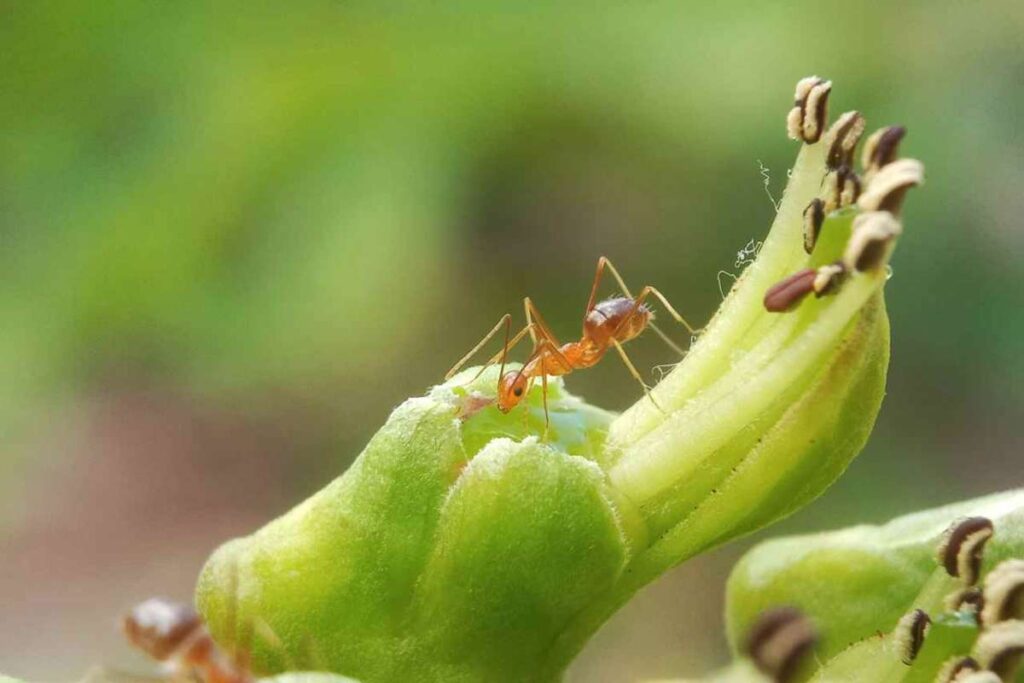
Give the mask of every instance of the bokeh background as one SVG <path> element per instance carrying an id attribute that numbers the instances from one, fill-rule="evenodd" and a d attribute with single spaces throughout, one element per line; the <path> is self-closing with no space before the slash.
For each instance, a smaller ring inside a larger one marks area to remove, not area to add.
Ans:
<path id="1" fill-rule="evenodd" d="M 888 299 L 893 326 L 893 359 L 886 403 L 871 442 L 843 480 L 818 502 L 770 532 L 821 530 L 1022 484 L 1024 249 L 1024 7 L 1019 2 L 703 3 L 421 3 L 414 8 L 309 0 L 264 8 L 252 3 L 156 2 L 2 3 L 0 18 L 0 669 L 35 680 L 68 682 L 96 663 L 144 671 L 144 663 L 122 646 L 113 623 L 125 607 L 154 593 L 187 600 L 201 562 L 219 542 L 258 527 L 341 473 L 397 403 L 426 389 L 506 311 L 519 312 L 521 296 L 532 294 L 558 333 L 575 334 L 597 256 L 610 255 L 630 282 L 656 284 L 698 323 L 710 317 L 745 245 L 763 236 L 774 212 L 761 175 L 778 198 L 796 150 L 782 125 L 797 78 L 814 73 L 833 78 L 832 112 L 858 107 L 873 126 L 906 123 L 905 153 L 927 161 L 928 183 L 911 196 Z M 640 595 L 603 630 L 571 672 L 572 681 L 619 681 L 701 672 L 726 660 L 720 615 L 724 577 L 751 538 L 683 566 Z M 640 395 L 624 368 L 612 361 L 568 379 L 570 389 L 601 405 L 622 409 Z M 653 337 L 636 342 L 636 359 L 650 371 L 673 358 Z"/>

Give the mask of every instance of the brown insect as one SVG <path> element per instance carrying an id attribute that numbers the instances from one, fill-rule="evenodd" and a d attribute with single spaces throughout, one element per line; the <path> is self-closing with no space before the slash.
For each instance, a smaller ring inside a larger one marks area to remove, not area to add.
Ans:
<path id="1" fill-rule="evenodd" d="M 693 334 L 697 332 L 671 305 L 663 294 L 652 286 L 646 286 L 634 297 L 611 262 L 603 255 L 598 261 L 589 299 L 583 318 L 583 331 L 580 340 L 563 344 L 555 337 L 529 297 L 523 299 L 527 326 L 511 337 L 511 315 L 506 314 L 489 333 L 446 374 L 445 379 L 450 379 L 486 344 L 504 327 L 505 341 L 502 351 L 490 359 L 477 374 L 477 378 L 488 367 L 500 361 L 501 365 L 496 396 L 497 407 L 505 414 L 517 406 L 538 377 L 542 381 L 546 424 L 549 420 L 547 408 L 547 378 L 561 376 L 596 365 L 611 347 L 615 349 L 634 378 L 640 383 L 648 397 L 654 402 L 649 390 L 622 345 L 638 336 L 649 326 L 668 344 L 682 356 L 685 352 L 653 324 L 654 312 L 645 302 L 651 295 L 659 300 L 672 317 Z M 505 367 L 508 354 L 528 333 L 534 344 L 531 354 L 520 368 L 506 372 Z M 606 269 L 612 274 L 625 296 L 617 296 L 598 302 L 597 294 L 601 279 Z"/>
<path id="2" fill-rule="evenodd" d="M 250 667 L 249 656 L 254 635 L 276 652 L 286 671 L 295 671 L 296 667 L 283 643 L 267 622 L 259 618 L 247 618 L 240 628 L 237 610 L 238 570 L 232 567 L 228 592 L 231 597 L 226 622 L 231 630 L 225 637 L 226 642 L 234 644 L 232 652 L 227 652 L 217 645 L 202 618 L 191 606 L 159 598 L 152 598 L 135 606 L 121 621 L 122 629 L 129 643 L 164 665 L 174 680 L 198 681 L 202 683 L 253 683 L 256 679 Z M 306 645 L 308 661 L 316 668 L 322 668 L 322 658 L 310 640 Z"/>
<path id="3" fill-rule="evenodd" d="M 122 628 L 129 642 L 157 661 L 164 662 L 177 674 L 185 678 L 195 674 L 202 683 L 250 683 L 254 680 L 245 664 L 226 654 L 216 645 L 201 618 L 191 607 L 157 598 L 153 598 L 137 605 L 122 621 Z"/>

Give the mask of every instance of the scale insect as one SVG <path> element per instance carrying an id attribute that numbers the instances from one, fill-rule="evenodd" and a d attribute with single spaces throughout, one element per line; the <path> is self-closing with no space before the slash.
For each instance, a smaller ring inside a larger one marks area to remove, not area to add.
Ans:
<path id="1" fill-rule="evenodd" d="M 674 350 L 682 356 L 685 352 L 653 323 L 654 312 L 645 301 L 652 296 L 660 302 L 672 317 L 692 334 L 698 333 L 676 310 L 659 290 L 646 284 L 634 297 L 615 267 L 606 257 L 602 256 L 598 261 L 588 303 L 583 316 L 581 340 L 562 344 L 553 334 L 530 297 L 523 299 L 527 323 L 517 334 L 511 335 L 511 314 L 504 315 L 489 333 L 446 374 L 445 379 L 450 379 L 501 330 L 505 329 L 505 340 L 502 351 L 495 355 L 482 367 L 474 379 L 490 366 L 501 362 L 495 404 L 505 414 L 517 406 L 539 377 L 542 383 L 546 430 L 550 421 L 547 404 L 547 377 L 561 376 L 596 365 L 611 348 L 615 349 L 631 374 L 641 385 L 648 398 L 660 409 L 638 371 L 622 347 L 650 327 Z M 507 355 L 529 333 L 534 345 L 529 357 L 520 368 L 506 372 Z M 597 292 L 605 270 L 610 272 L 625 295 L 597 301 Z"/>

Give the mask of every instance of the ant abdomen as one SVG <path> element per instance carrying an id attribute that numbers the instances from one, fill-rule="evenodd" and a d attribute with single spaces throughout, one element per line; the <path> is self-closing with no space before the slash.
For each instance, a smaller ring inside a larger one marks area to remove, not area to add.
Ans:
<path id="1" fill-rule="evenodd" d="M 153 598 L 138 605 L 123 619 L 124 632 L 131 643 L 158 661 L 166 660 L 176 653 L 187 640 L 203 627 L 198 614 L 190 607 L 157 598 Z"/>
<path id="2" fill-rule="evenodd" d="M 652 318 L 652 311 L 644 304 L 637 305 L 635 299 L 624 297 L 615 297 L 597 303 L 587 315 L 584 322 L 584 338 L 593 341 L 596 345 L 606 347 L 611 344 L 612 339 L 622 343 L 632 340 L 642 333 Z"/>

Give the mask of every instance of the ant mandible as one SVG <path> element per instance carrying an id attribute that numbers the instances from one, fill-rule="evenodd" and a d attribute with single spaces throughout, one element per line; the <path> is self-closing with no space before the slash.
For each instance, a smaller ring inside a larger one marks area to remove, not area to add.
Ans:
<path id="1" fill-rule="evenodd" d="M 589 299 L 583 318 L 583 332 L 580 340 L 563 344 L 558 342 L 529 296 L 523 300 L 527 325 L 511 339 L 511 315 L 506 313 L 490 332 L 445 375 L 448 381 L 485 345 L 504 327 L 505 335 L 504 349 L 482 366 L 476 377 L 500 359 L 500 367 L 496 400 L 498 409 L 506 414 L 517 406 L 539 376 L 542 382 L 546 429 L 550 422 L 547 406 L 547 379 L 551 376 L 561 376 L 596 365 L 610 348 L 614 347 L 633 377 L 640 383 L 649 399 L 660 410 L 643 379 L 623 348 L 623 344 L 639 336 L 647 327 L 651 327 L 669 345 L 682 356 L 685 352 L 653 323 L 654 313 L 644 302 L 650 296 L 657 298 L 673 318 L 693 334 L 697 332 L 672 306 L 660 291 L 647 284 L 635 298 L 611 262 L 603 255 L 598 261 Z M 527 334 L 533 339 L 534 347 L 526 362 L 517 370 L 504 371 L 508 354 Z M 625 296 L 618 296 L 597 302 L 598 287 L 605 269 L 609 270 Z"/>

